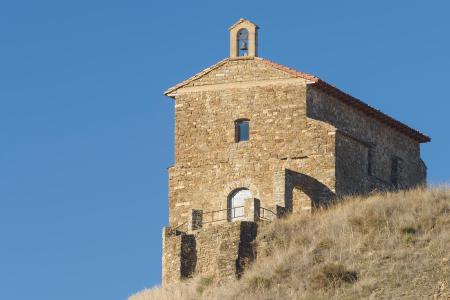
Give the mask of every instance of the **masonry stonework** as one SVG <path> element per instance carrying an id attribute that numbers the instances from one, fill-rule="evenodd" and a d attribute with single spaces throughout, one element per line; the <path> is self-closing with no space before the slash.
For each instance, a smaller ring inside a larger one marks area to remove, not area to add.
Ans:
<path id="1" fill-rule="evenodd" d="M 426 168 L 420 157 L 420 143 L 430 141 L 428 137 L 335 88 L 314 76 L 291 69 L 256 56 L 257 52 L 257 34 L 249 40 L 253 55 L 239 56 L 236 49 L 235 28 L 247 28 L 254 33 L 257 25 L 242 19 L 231 27 L 230 53 L 234 54 L 168 90 L 165 94 L 175 100 L 175 164 L 169 168 L 169 226 L 163 231 L 163 285 L 196 275 L 213 277 L 217 279 L 239 276 L 248 264 L 256 258 L 257 252 L 252 243 L 260 227 L 283 213 L 311 213 L 314 209 L 346 195 L 367 193 L 373 190 L 408 187 L 426 182 Z M 249 125 L 249 140 L 238 141 L 235 123 L 245 119 Z"/>

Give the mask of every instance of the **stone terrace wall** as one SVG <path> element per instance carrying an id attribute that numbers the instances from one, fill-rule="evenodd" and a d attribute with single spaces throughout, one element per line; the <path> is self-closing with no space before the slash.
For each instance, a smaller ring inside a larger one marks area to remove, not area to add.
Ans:
<path id="1" fill-rule="evenodd" d="M 162 280 L 163 284 L 171 283 L 177 281 L 181 276 L 181 252 L 182 236 L 169 236 L 168 228 L 163 228 L 163 238 L 162 243 L 163 247 L 162 252 L 163 253 L 162 260 Z"/>
<path id="2" fill-rule="evenodd" d="M 176 236 L 169 236 L 167 228 L 164 233 L 163 244 L 163 271 L 162 281 L 164 285 L 179 281 L 183 279 L 198 275 L 212 278 L 216 280 L 225 280 L 228 278 L 233 278 L 240 275 L 256 257 L 256 251 L 252 242 L 256 239 L 258 225 L 254 222 L 239 221 L 239 222 L 224 223 L 216 226 L 212 226 L 202 229 L 196 231 L 192 234 L 183 234 Z"/>
<path id="3" fill-rule="evenodd" d="M 254 259 L 254 251 L 252 247 L 252 241 L 256 238 L 257 230 L 257 224 L 253 222 L 231 222 L 207 228 L 199 231 L 195 234 L 197 243 L 197 259 L 196 274 L 200 274 L 203 276 L 210 276 L 217 279 L 223 279 L 235 277 L 239 274 L 240 270 L 244 269 L 246 264 Z"/>
<path id="4" fill-rule="evenodd" d="M 193 235 L 183 234 L 175 236 L 170 235 L 170 231 L 169 228 L 163 228 L 163 234 L 162 279 L 163 284 L 167 284 L 178 281 L 182 278 L 187 278 L 192 276 L 195 270 L 196 260 L 196 249 L 195 238 Z"/>

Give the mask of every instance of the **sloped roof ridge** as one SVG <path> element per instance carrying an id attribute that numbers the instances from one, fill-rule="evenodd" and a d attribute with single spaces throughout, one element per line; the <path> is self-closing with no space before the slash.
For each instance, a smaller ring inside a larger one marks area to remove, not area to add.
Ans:
<path id="1" fill-rule="evenodd" d="M 308 80 L 315 82 L 320 79 L 317 77 L 313 75 L 299 71 L 289 67 L 280 64 L 264 58 L 259 57 L 255 57 L 255 59 L 261 61 L 267 65 L 268 65 L 277 69 L 285 72 L 296 77 L 302 78 Z"/>
<path id="2" fill-rule="evenodd" d="M 201 77 L 221 66 L 230 59 L 226 58 L 209 67 L 192 76 L 185 80 L 166 90 L 164 93 L 166 96 L 177 89 L 178 89 Z"/>

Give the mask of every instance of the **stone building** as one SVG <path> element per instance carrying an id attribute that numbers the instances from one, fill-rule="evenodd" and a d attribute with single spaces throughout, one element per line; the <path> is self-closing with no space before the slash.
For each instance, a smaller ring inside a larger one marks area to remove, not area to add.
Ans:
<path id="1" fill-rule="evenodd" d="M 291 69 L 258 56 L 258 26 L 247 20 L 241 19 L 230 27 L 230 56 L 164 92 L 175 101 L 175 164 L 169 168 L 169 226 L 163 229 L 163 285 L 197 274 L 219 278 L 238 276 L 257 253 L 252 242 L 256 235 L 258 226 L 288 212 L 297 214 L 308 213 L 336 198 L 352 194 L 359 194 L 381 189 L 409 187 L 426 182 L 426 167 L 420 157 L 420 143 L 430 142 L 430 138 L 360 101 L 315 76 Z"/>

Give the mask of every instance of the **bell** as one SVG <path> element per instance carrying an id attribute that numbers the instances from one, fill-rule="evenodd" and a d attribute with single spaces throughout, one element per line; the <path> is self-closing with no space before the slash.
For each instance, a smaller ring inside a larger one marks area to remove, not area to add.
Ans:
<path id="1" fill-rule="evenodd" d="M 247 45 L 248 44 L 244 41 L 243 40 L 240 46 L 240 50 L 248 50 Z"/>

